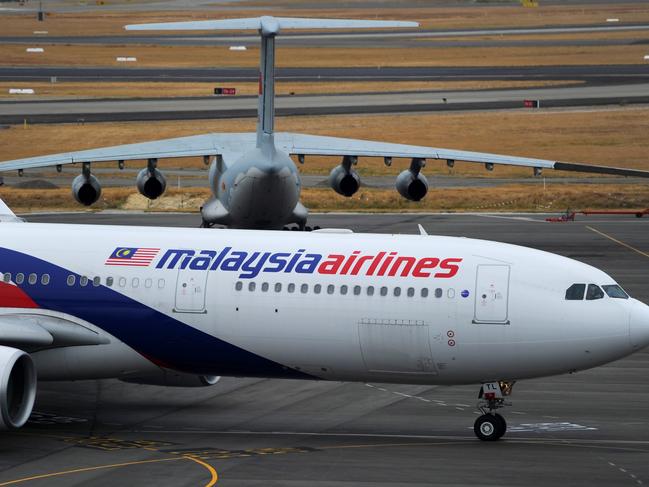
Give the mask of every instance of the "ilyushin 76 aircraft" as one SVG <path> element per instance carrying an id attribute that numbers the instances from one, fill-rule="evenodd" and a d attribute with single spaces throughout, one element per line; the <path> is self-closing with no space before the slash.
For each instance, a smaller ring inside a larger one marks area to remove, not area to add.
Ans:
<path id="1" fill-rule="evenodd" d="M 593 267 L 565 257 L 519 246 L 465 238 L 421 235 L 356 234 L 341 230 L 327 229 L 304 232 L 229 229 L 214 231 L 199 229 L 22 223 L 0 200 L 0 374 L 0 427 L 7 429 L 22 427 L 31 413 L 39 380 L 75 380 L 113 378 L 135 383 L 186 386 L 210 386 L 223 376 L 399 383 L 431 385 L 480 384 L 478 407 L 482 413 L 474 423 L 476 437 L 486 441 L 498 440 L 506 432 L 506 421 L 497 411 L 504 406 L 516 380 L 580 371 L 619 359 L 649 345 L 649 307 L 630 297 L 609 275 Z"/>
<path id="2" fill-rule="evenodd" d="M 72 181 L 72 195 L 82 205 L 92 205 L 100 198 L 101 188 L 99 181 L 91 172 L 91 163 L 115 161 L 122 170 L 126 160 L 143 160 L 148 162 L 137 176 L 136 185 L 140 193 L 151 199 L 159 198 L 166 189 L 166 179 L 157 166 L 160 159 L 199 156 L 210 166 L 209 182 L 213 195 L 201 208 L 203 226 L 222 225 L 237 228 L 276 229 L 295 223 L 299 229 L 306 229 L 308 211 L 300 202 L 301 180 L 293 156 L 302 164 L 309 155 L 338 157 L 341 162 L 331 170 L 328 183 L 337 193 L 349 197 L 356 193 L 362 183 L 354 167 L 360 157 L 382 157 L 388 167 L 394 158 L 409 158 L 411 165 L 397 176 L 395 186 L 403 197 L 413 201 L 420 201 L 428 191 L 428 182 L 422 171 L 427 159 L 445 160 L 452 167 L 456 160 L 483 163 L 489 171 L 499 164 L 531 167 L 538 176 L 543 168 L 630 176 L 649 177 L 649 172 L 644 171 L 466 151 L 290 133 L 274 133 L 274 87 L 275 39 L 282 29 L 325 29 L 406 28 L 419 26 L 415 22 L 331 19 L 313 19 L 261 17 L 255 18 L 131 25 L 126 30 L 257 30 L 261 36 L 257 133 L 216 133 L 102 148 L 8 161 L 0 164 L 0 171 L 17 170 L 21 174 L 27 169 L 55 166 L 59 171 L 65 164 L 81 164 L 81 174 Z"/>

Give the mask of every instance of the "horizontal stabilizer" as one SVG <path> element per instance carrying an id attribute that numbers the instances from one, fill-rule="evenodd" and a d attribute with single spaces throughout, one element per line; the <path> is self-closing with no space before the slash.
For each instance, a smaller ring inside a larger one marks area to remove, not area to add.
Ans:
<path id="1" fill-rule="evenodd" d="M 418 22 L 399 21 L 356 20 L 352 19 L 322 19 L 279 17 L 256 17 L 252 18 L 176 22 L 125 25 L 125 30 L 256 30 L 273 28 L 275 34 L 282 29 L 351 29 L 386 28 L 409 28 L 418 26 Z"/>

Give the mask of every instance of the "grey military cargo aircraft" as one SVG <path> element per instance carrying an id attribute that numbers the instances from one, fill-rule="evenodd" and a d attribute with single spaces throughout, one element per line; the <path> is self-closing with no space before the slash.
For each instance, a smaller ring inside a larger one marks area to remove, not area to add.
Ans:
<path id="1" fill-rule="evenodd" d="M 200 208 L 204 226 L 221 225 L 238 228 L 278 229 L 294 223 L 301 229 L 306 229 L 308 211 L 300 202 L 301 180 L 292 156 L 303 164 L 306 156 L 336 156 L 341 162 L 332 169 L 328 181 L 334 191 L 348 197 L 356 193 L 361 185 L 360 177 L 354 169 L 359 157 L 382 157 L 386 165 L 390 165 L 394 157 L 411 159 L 410 167 L 396 177 L 396 188 L 403 197 L 413 201 L 420 201 L 428 191 L 428 182 L 422 171 L 427 159 L 445 160 L 451 168 L 456 160 L 485 164 L 488 170 L 499 164 L 530 167 L 539 175 L 543 168 L 642 177 L 649 177 L 649 172 L 645 171 L 494 154 L 362 140 L 278 132 L 274 131 L 274 96 L 275 38 L 284 29 L 326 29 L 403 28 L 418 27 L 417 22 L 330 19 L 280 18 L 264 16 L 253 18 L 128 25 L 126 30 L 257 30 L 261 39 L 257 130 L 249 133 L 214 133 L 27 158 L 0 163 L 0 171 L 19 170 L 56 166 L 57 170 L 68 164 L 81 164 L 81 174 L 72 181 L 72 194 L 79 203 L 89 206 L 99 199 L 101 192 L 99 180 L 91 172 L 91 164 L 116 161 L 121 170 L 126 160 L 142 160 L 148 163 L 137 176 L 136 185 L 140 193 L 151 199 L 159 198 L 166 189 L 166 179 L 158 167 L 158 160 L 198 155 L 210 166 L 208 179 L 213 196 Z"/>

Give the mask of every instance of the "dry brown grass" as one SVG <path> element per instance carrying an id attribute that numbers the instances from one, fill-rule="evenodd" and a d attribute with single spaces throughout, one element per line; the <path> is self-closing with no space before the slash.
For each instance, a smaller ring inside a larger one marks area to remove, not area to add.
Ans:
<path id="1" fill-rule="evenodd" d="M 542 185 L 509 185 L 490 188 L 481 188 L 479 192 L 464 188 L 432 188 L 428 196 L 420 202 L 409 202 L 392 190 L 362 189 L 350 199 L 340 196 L 329 189 L 307 188 L 302 193 L 302 202 L 313 211 L 471 211 L 533 211 L 548 212 L 561 211 L 567 208 L 592 209 L 649 209 L 649 194 L 644 185 L 572 185 L 550 183 L 544 190 Z M 196 212 L 198 207 L 210 196 L 207 187 L 179 190 L 170 188 L 161 199 L 150 201 L 140 195 L 132 188 L 105 188 L 99 202 L 92 206 L 92 210 L 113 209 L 156 211 L 179 211 Z M 58 210 L 79 210 L 80 206 L 75 203 L 67 189 L 42 190 L 29 190 L 1 187 L 0 196 L 15 212 L 24 213 Z"/>
<path id="2" fill-rule="evenodd" d="M 632 40 L 646 40 L 649 36 L 649 32 L 645 29 L 637 30 L 612 31 L 604 32 L 586 32 L 570 33 L 513 35 L 515 34 L 501 35 L 467 36 L 431 37 L 418 37 L 417 41 L 439 41 L 443 42 L 454 41 L 465 41 L 469 42 L 488 41 L 551 41 L 584 40 L 588 41 L 595 40 L 627 39 Z"/>
<path id="3" fill-rule="evenodd" d="M 133 98 L 156 97 L 202 97 L 212 95 L 214 87 L 219 86 L 236 87 L 238 95 L 256 95 L 258 91 L 258 83 L 217 83 L 137 82 L 60 82 L 56 83 L 38 82 L 0 82 L 0 99 L 25 100 L 44 98 Z M 485 80 L 444 82 L 422 81 L 385 82 L 381 81 L 349 82 L 279 82 L 276 86 L 276 95 L 301 94 L 348 93 L 373 92 L 449 90 L 504 88 L 522 88 L 580 84 L 580 81 L 562 81 L 533 80 L 527 81 Z M 35 90 L 35 95 L 8 95 L 9 88 L 31 88 Z"/>
<path id="4" fill-rule="evenodd" d="M 285 46 L 277 52 L 277 67 L 325 67 L 352 66 L 356 67 L 395 66 L 531 66 L 556 65 L 643 64 L 647 48 L 642 45 L 627 46 L 552 46 L 436 48 L 329 48 L 305 48 Z M 67 66 L 93 66 L 184 67 L 228 67 L 257 66 L 259 54 L 256 48 L 241 52 L 228 50 L 227 46 L 114 46 L 74 45 L 48 45 L 43 41 L 44 53 L 27 53 L 26 48 L 30 45 L 0 45 L 1 65 L 24 66 L 44 65 Z M 137 63 L 123 63 L 115 60 L 121 56 L 136 56 Z"/>
<path id="5" fill-rule="evenodd" d="M 649 107 L 559 111 L 490 111 L 486 112 L 298 117 L 279 117 L 276 122 L 277 130 L 450 148 L 644 169 L 649 169 Z M 24 157 L 212 132 L 254 131 L 254 119 L 233 119 L 228 120 L 173 121 L 118 123 L 103 123 L 83 125 L 34 125 L 25 130 L 20 126 L 0 131 L 0 159 L 7 160 Z M 498 167 L 489 174 L 478 164 L 458 163 L 452 173 L 490 177 L 529 176 L 530 170 L 508 167 Z M 363 158 L 356 167 L 362 175 L 396 174 L 408 165 L 407 160 L 395 160 L 392 168 L 386 168 L 380 159 Z M 311 157 L 299 168 L 307 173 L 326 174 L 338 160 Z M 201 158 L 162 160 L 161 167 L 203 167 Z M 429 161 L 426 173 L 430 175 L 450 173 L 443 162 Z M 546 171 L 547 177 L 573 175 L 569 173 Z"/>
<path id="6" fill-rule="evenodd" d="M 426 28 L 450 29 L 457 28 L 518 26 L 523 27 L 553 25 L 605 23 L 605 19 L 611 17 L 621 18 L 621 22 L 649 22 L 649 5 L 640 3 L 613 3 L 586 5 L 542 5 L 538 8 L 525 8 L 518 6 L 494 6 L 442 7 L 430 6 L 372 9 L 372 17 L 379 19 L 417 20 Z M 48 30 L 51 35 L 119 35 L 126 24 L 137 23 L 246 17 L 269 14 L 269 6 L 275 16 L 297 16 L 355 18 L 367 16 L 367 10 L 352 10 L 349 1 L 341 2 L 341 8 L 316 9 L 305 9 L 302 2 L 283 1 L 285 2 L 259 2 L 256 8 L 247 3 L 245 9 L 237 9 L 240 4 L 234 3 L 224 13 L 191 11 L 139 12 L 119 11 L 95 13 L 69 13 L 48 15 L 45 22 L 37 22 L 34 14 L 0 15 L 0 31 L 7 35 L 29 35 L 36 30 Z"/>

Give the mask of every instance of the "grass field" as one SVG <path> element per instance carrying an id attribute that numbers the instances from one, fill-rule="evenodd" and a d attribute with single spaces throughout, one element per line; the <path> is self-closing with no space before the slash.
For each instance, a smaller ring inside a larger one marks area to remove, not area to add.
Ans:
<path id="1" fill-rule="evenodd" d="M 643 64 L 647 49 L 644 44 L 628 46 L 534 46 L 508 47 L 455 47 L 434 49 L 420 48 L 364 48 L 350 47 L 332 48 L 322 47 L 305 49 L 300 47 L 284 46 L 278 50 L 276 63 L 278 67 L 327 67 L 350 66 L 362 67 L 391 66 L 521 66 L 568 65 Z M 229 51 L 227 46 L 139 46 L 47 45 L 45 41 L 39 44 L 46 51 L 42 53 L 30 53 L 25 50 L 32 45 L 10 44 L 0 45 L 0 57 L 2 65 L 25 66 L 114 66 L 126 64 L 116 61 L 116 57 L 133 56 L 137 58 L 137 63 L 128 63 L 127 66 L 150 67 L 234 67 L 257 66 L 259 61 L 258 47 L 243 51 Z"/>
<path id="2" fill-rule="evenodd" d="M 302 1 L 286 1 L 279 2 L 246 2 L 244 9 L 240 3 L 232 3 L 222 12 L 173 11 L 155 12 L 108 11 L 85 13 L 56 13 L 47 15 L 45 22 L 38 22 L 34 14 L 5 14 L 0 17 L 0 31 L 5 35 L 27 35 L 39 30 L 48 30 L 50 35 L 119 35 L 126 24 L 138 23 L 244 17 L 272 14 L 276 16 L 294 16 L 348 18 L 362 18 L 367 15 L 367 6 L 360 2 L 340 1 L 341 7 L 304 9 Z M 622 22 L 649 22 L 649 6 L 645 3 L 619 3 L 583 5 L 543 5 L 537 8 L 524 8 L 513 1 L 511 5 L 469 5 L 465 7 L 455 7 L 422 4 L 415 7 L 405 6 L 401 8 L 378 8 L 372 3 L 371 18 L 380 19 L 415 20 L 426 28 L 446 29 L 480 27 L 567 25 L 605 23 L 606 18 L 617 17 Z M 104 0 L 106 7 L 110 8 L 111 1 Z M 43 4 L 47 12 L 47 1 Z"/>
<path id="3" fill-rule="evenodd" d="M 421 202 L 411 202 L 403 198 L 394 190 L 361 188 L 357 194 L 350 198 L 339 196 L 330 189 L 308 188 L 303 190 L 301 200 L 311 211 L 353 211 L 382 212 L 405 211 L 413 212 L 424 211 L 523 211 L 558 212 L 567 209 L 609 209 L 613 208 L 640 209 L 649 208 L 649 193 L 644 185 L 590 185 L 546 184 L 546 190 L 541 183 L 537 186 L 515 184 L 490 188 L 480 188 L 479 192 L 472 188 L 434 188 L 434 179 L 428 195 Z M 208 188 L 170 189 L 158 200 L 150 201 L 138 194 L 134 188 L 106 188 L 92 210 L 110 209 L 156 211 L 180 211 L 195 212 L 210 195 Z M 0 196 L 15 212 L 22 213 L 84 209 L 72 199 L 69 189 L 33 190 L 0 187 Z"/>
<path id="4" fill-rule="evenodd" d="M 238 82 L 183 83 L 177 82 L 60 82 L 55 83 L 41 82 L 0 82 L 0 99 L 21 100 L 29 100 L 45 98 L 133 98 L 170 97 L 200 97 L 211 96 L 216 86 L 236 87 L 237 95 L 258 95 L 258 83 Z M 390 82 L 380 81 L 346 82 L 278 82 L 276 88 L 276 95 L 384 92 L 409 92 L 439 90 L 460 90 L 522 88 L 574 85 L 582 83 L 578 81 L 563 81 L 531 80 L 527 81 L 507 80 L 476 80 L 443 82 L 427 81 L 412 81 Z M 9 88 L 30 88 L 35 90 L 35 95 L 8 95 Z"/>

